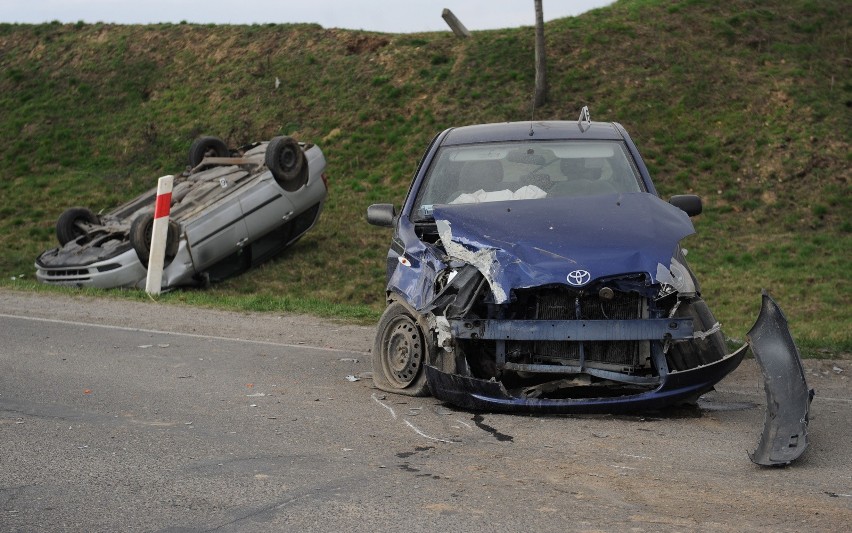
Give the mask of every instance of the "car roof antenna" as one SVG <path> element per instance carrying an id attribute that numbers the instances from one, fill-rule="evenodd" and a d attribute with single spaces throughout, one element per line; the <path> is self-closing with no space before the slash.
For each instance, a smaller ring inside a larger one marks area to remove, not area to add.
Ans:
<path id="1" fill-rule="evenodd" d="M 591 125 L 591 121 L 590 114 L 588 106 L 584 106 L 581 110 L 580 115 L 578 121 L 578 126 L 581 132 L 583 133 L 589 129 Z"/>

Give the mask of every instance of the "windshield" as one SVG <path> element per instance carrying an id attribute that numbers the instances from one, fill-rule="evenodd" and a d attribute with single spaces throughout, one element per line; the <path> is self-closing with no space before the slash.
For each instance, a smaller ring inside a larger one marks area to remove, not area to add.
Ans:
<path id="1" fill-rule="evenodd" d="M 572 140 L 487 143 L 442 147 L 436 156 L 420 189 L 412 215 L 416 221 L 431 218 L 433 206 L 437 204 L 465 204 L 496 201 L 566 196 L 586 196 L 611 193 L 643 191 L 641 181 L 623 143 L 616 141 L 582 141 Z"/>

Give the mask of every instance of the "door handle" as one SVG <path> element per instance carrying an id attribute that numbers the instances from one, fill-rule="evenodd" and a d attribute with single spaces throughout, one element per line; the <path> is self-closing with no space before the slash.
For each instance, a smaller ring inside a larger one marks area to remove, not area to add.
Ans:
<path id="1" fill-rule="evenodd" d="M 247 244 L 248 240 L 248 237 L 245 237 L 237 242 L 236 245 L 238 247 L 242 247 Z"/>

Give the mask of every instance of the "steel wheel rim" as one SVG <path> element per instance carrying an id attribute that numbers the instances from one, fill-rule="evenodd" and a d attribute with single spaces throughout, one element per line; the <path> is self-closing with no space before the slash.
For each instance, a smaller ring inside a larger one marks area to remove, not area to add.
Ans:
<path id="1" fill-rule="evenodd" d="M 281 165 L 285 172 L 290 172 L 295 168 L 297 161 L 297 154 L 293 149 L 289 148 L 281 152 L 280 161 Z"/>
<path id="2" fill-rule="evenodd" d="M 382 347 L 382 360 L 386 376 L 395 386 L 403 388 L 415 380 L 421 367 L 423 358 L 423 340 L 419 328 L 411 318 L 406 316 L 400 316 L 393 321 L 386 327 Z"/>

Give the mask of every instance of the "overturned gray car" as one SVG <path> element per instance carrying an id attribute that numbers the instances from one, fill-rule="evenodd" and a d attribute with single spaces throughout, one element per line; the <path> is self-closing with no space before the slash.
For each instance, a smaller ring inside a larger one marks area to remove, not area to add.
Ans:
<path id="1" fill-rule="evenodd" d="M 451 128 L 437 135 L 424 155 L 400 213 L 390 204 L 375 204 L 368 209 L 368 222 L 394 229 L 386 264 L 387 307 L 379 323 L 373 353 L 373 381 L 379 389 L 409 395 L 427 395 L 474 410 L 544 413 L 592 413 L 652 410 L 694 401 L 738 366 L 750 345 L 764 372 L 769 408 L 764 434 L 752 460 L 761 464 L 787 464 L 806 448 L 809 395 L 798 354 L 781 311 L 768 295 L 764 295 L 761 315 L 743 347 L 728 354 L 721 328 L 702 297 L 700 284 L 688 264 L 680 241 L 695 232 L 689 217 L 702 213 L 701 199 L 693 195 L 674 196 L 667 202 L 660 198 L 636 146 L 621 124 L 590 121 L 586 108 L 578 121 L 488 124 Z"/>
<path id="2" fill-rule="evenodd" d="M 327 194 L 326 160 L 319 147 L 283 136 L 231 150 L 221 139 L 207 136 L 195 140 L 190 149 L 188 170 L 175 178 L 171 201 L 170 216 L 162 288 L 186 285 L 200 285 L 237 274 L 279 253 L 306 233 L 319 219 Z M 97 214 L 86 208 L 70 208 L 60 215 L 55 228 L 60 247 L 44 251 L 35 262 L 37 280 L 50 284 L 104 288 L 145 286 L 157 192 L 155 188 L 112 210 Z"/>

